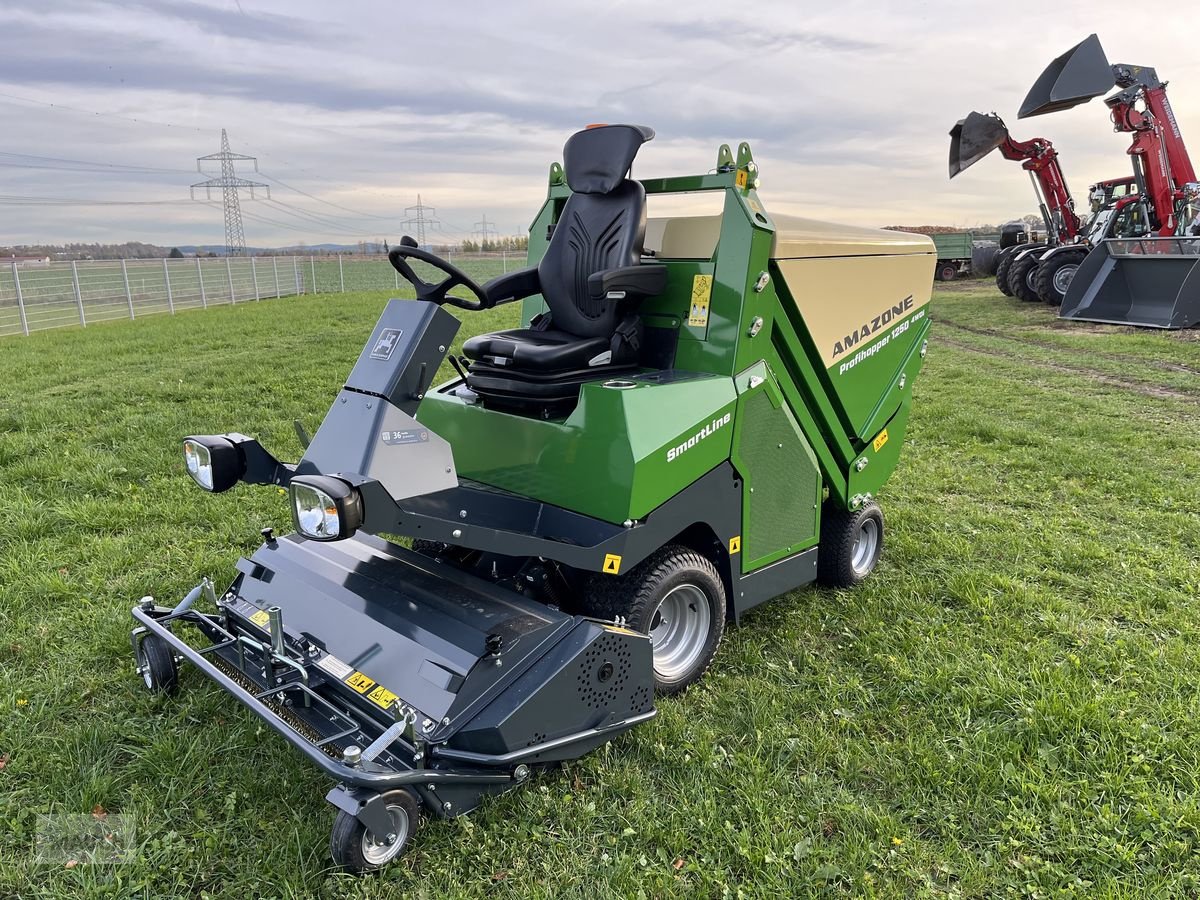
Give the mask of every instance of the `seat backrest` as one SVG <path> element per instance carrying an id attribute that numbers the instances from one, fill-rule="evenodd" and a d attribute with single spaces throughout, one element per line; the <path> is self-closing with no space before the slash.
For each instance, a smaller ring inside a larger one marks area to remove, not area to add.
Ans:
<path id="1" fill-rule="evenodd" d="M 612 336 L 624 312 L 617 301 L 590 298 L 587 279 L 598 271 L 640 264 L 646 228 L 645 191 L 640 183 L 626 178 L 640 145 L 654 137 L 654 131 L 643 126 L 607 125 L 592 127 L 573 135 L 564 146 L 564 173 L 572 194 L 568 197 L 538 269 L 541 288 L 555 328 L 581 337 Z"/>

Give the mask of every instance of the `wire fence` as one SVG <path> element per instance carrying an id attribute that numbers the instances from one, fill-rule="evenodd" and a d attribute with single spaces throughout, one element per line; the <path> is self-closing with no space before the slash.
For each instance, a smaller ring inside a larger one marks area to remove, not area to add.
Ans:
<path id="1" fill-rule="evenodd" d="M 269 298 L 310 294 L 400 290 L 406 284 L 384 256 L 263 256 L 140 260 L 30 261 L 0 262 L 0 336 L 17 335 L 59 327 L 89 325 L 101 322 L 249 302 Z M 449 253 L 446 258 L 479 282 L 525 264 L 525 255 L 514 251 L 470 254 Z"/>

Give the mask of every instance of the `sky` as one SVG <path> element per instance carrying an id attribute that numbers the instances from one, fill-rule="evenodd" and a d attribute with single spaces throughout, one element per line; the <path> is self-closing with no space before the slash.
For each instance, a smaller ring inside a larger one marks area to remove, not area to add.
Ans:
<path id="1" fill-rule="evenodd" d="M 1200 17 L 1192 0 L 1163 0 L 1153 5 L 1161 34 L 1134 20 L 1128 0 L 1044 3 L 1035 14 L 997 3 L 863 0 L 775 3 L 660 2 L 378 3 L 305 0 L 3 0 L 0 26 L 0 244 L 143 241 L 165 245 L 223 243 L 221 206 L 189 198 L 189 185 L 202 180 L 194 159 L 217 151 L 224 127 L 235 151 L 257 157 L 259 173 L 243 162 L 237 174 L 270 185 L 271 200 L 243 195 L 246 241 L 252 247 L 398 238 L 417 199 L 434 208 L 447 241 L 470 237 L 485 214 L 499 234 L 525 233 L 544 196 L 548 168 L 570 133 L 591 122 L 636 122 L 658 131 L 634 164 L 635 177 L 701 173 L 713 168 L 718 144 L 749 140 L 761 173 L 760 196 L 768 210 L 860 225 L 937 224 L 965 227 L 1010 219 L 1036 210 L 1032 189 L 1019 164 L 991 155 L 951 182 L 947 179 L 948 130 L 971 110 L 999 112 L 1017 139 L 1039 136 L 1053 140 L 1081 209 L 1089 182 L 1129 174 L 1128 137 L 1113 133 L 1101 100 L 1050 116 L 1017 121 L 1019 103 L 1047 62 L 1096 31 L 1111 61 L 1154 66 L 1165 80 L 1182 132 L 1200 145 L 1200 57 L 1188 22 Z"/>

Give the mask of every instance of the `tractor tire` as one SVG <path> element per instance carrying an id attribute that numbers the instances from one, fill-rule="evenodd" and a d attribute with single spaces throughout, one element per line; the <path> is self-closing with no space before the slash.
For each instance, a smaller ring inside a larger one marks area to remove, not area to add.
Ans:
<path id="1" fill-rule="evenodd" d="M 939 262 L 937 267 L 936 274 L 938 280 L 945 282 L 953 281 L 957 277 L 958 271 L 957 265 L 953 263 L 945 263 Z"/>
<path id="2" fill-rule="evenodd" d="M 1076 271 L 1087 254 L 1083 252 L 1059 253 L 1039 266 L 1036 281 L 1037 292 L 1041 300 L 1057 309 L 1061 306 L 1063 300 Z"/>
<path id="3" fill-rule="evenodd" d="M 600 574 L 590 580 L 583 604 L 585 614 L 603 620 L 623 620 L 627 627 L 649 635 L 654 649 L 655 694 L 662 696 L 680 693 L 700 678 L 710 665 L 720 645 L 726 623 L 726 596 L 722 578 L 711 561 L 692 549 L 679 545 L 666 545 L 626 574 L 617 576 Z"/>
<path id="4" fill-rule="evenodd" d="M 1008 280 L 1009 288 L 1012 294 L 1025 302 L 1040 302 L 1040 298 L 1037 293 L 1035 287 L 1036 276 L 1039 259 L 1034 254 L 1029 254 L 1014 262 L 1008 269 Z"/>
<path id="5" fill-rule="evenodd" d="M 976 276 L 987 276 L 995 274 L 999 251 L 997 245 L 993 242 L 981 242 L 974 244 L 972 252 L 971 273 Z"/>
<path id="6" fill-rule="evenodd" d="M 364 874 L 382 868 L 402 854 L 420 823 L 420 803 L 408 789 L 399 789 L 384 794 L 384 803 L 394 825 L 393 840 L 390 844 L 371 835 L 357 818 L 344 811 L 339 811 L 331 831 L 330 844 L 331 855 L 336 865 L 354 874 Z"/>
<path id="7" fill-rule="evenodd" d="M 1013 248 L 1007 248 L 1007 251 L 1002 251 L 997 257 L 997 263 L 995 273 L 995 278 L 998 289 L 1006 296 L 1012 296 L 1012 292 L 1008 285 L 1008 272 L 1014 255 Z"/>
<path id="8" fill-rule="evenodd" d="M 857 585 L 870 575 L 882 554 L 884 539 L 884 522 L 881 508 L 872 500 L 855 510 L 842 509 L 827 501 L 822 512 L 818 556 L 818 582 L 829 587 L 845 588 Z"/>

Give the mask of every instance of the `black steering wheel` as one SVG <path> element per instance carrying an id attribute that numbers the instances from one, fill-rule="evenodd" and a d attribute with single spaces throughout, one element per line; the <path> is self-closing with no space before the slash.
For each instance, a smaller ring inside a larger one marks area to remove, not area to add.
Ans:
<path id="1" fill-rule="evenodd" d="M 490 308 L 492 304 L 483 288 L 462 271 L 447 261 L 410 243 L 405 239 L 400 245 L 391 249 L 388 255 L 389 260 L 395 269 L 414 286 L 418 300 L 425 300 L 439 305 L 448 304 L 467 310 L 474 311 Z M 445 273 L 447 277 L 436 283 L 427 282 L 418 276 L 408 262 L 410 258 L 422 261 Z M 460 285 L 466 288 L 476 296 L 474 300 L 450 296 L 449 291 Z"/>

